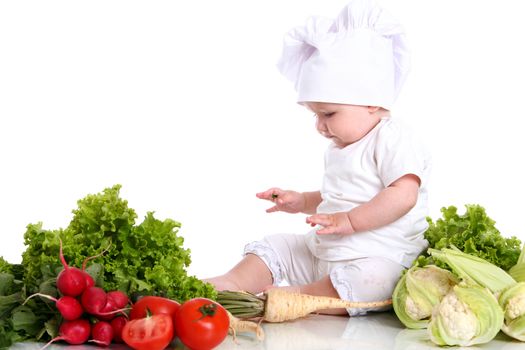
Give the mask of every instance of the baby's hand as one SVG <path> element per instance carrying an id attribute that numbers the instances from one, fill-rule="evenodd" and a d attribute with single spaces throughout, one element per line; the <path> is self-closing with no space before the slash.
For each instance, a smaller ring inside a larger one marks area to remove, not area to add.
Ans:
<path id="1" fill-rule="evenodd" d="M 317 230 L 316 234 L 351 234 L 355 232 L 353 228 L 347 212 L 339 212 L 341 213 L 329 214 L 315 214 L 306 218 L 306 222 L 312 226 L 320 225 L 324 228 Z"/>
<path id="2" fill-rule="evenodd" d="M 268 200 L 273 202 L 274 206 L 266 210 L 267 213 L 273 213 L 271 212 L 281 211 L 289 213 L 297 213 L 301 212 L 304 208 L 305 204 L 305 199 L 302 193 L 294 191 L 287 190 L 283 190 L 279 188 L 271 188 L 269 190 L 255 194 L 258 198 Z"/>

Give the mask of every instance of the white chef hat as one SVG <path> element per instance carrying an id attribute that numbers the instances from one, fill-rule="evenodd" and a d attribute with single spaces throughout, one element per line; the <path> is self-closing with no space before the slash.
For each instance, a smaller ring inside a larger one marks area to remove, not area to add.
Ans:
<path id="1" fill-rule="evenodd" d="M 298 94 L 298 102 L 322 102 L 374 106 L 379 106 L 390 110 L 404 82 L 409 69 L 409 54 L 403 29 L 399 23 L 373 0 L 351 0 L 335 20 L 316 17 L 309 18 L 305 25 L 292 30 L 285 36 L 282 56 L 278 64 L 280 72 L 294 83 Z"/>

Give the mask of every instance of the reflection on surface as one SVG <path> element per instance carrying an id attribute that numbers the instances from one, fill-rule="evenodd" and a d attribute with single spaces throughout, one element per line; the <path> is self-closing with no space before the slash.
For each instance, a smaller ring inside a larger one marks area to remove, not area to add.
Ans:
<path id="1" fill-rule="evenodd" d="M 390 312 L 359 317 L 355 317 L 315 315 L 299 320 L 282 324 L 263 324 L 266 336 L 260 347 L 252 347 L 252 349 L 279 350 L 296 349 L 310 350 L 367 349 L 393 349 L 396 335 L 404 328 Z M 243 348 L 246 343 L 242 342 Z"/>
<path id="2" fill-rule="evenodd" d="M 308 317 L 290 322 L 276 324 L 264 323 L 265 341 L 257 341 L 253 335 L 239 334 L 236 343 L 230 335 L 215 349 L 220 350 L 239 350 L 243 349 L 260 350 L 349 350 L 355 349 L 394 350 L 464 349 L 469 350 L 510 350 L 525 349 L 525 343 L 514 341 L 500 332 L 496 338 L 489 343 L 468 348 L 454 347 L 439 347 L 431 342 L 425 330 L 414 330 L 406 329 L 392 312 L 386 312 L 351 318 L 344 316 L 312 315 Z M 38 350 L 45 344 L 39 343 L 15 344 L 10 350 Z M 67 350 L 95 350 L 100 348 L 93 345 L 81 345 L 77 346 L 67 346 Z M 113 345 L 106 349 L 117 350 L 130 350 L 125 345 Z M 46 349 L 53 350 L 64 349 L 67 345 L 59 344 L 54 344 Z M 174 350 L 187 350 L 178 341 L 169 349 Z"/>
<path id="3" fill-rule="evenodd" d="M 80 345 L 68 345 L 64 343 L 57 342 L 48 346 L 45 350 L 65 350 L 63 349 L 72 350 L 91 350 L 100 349 L 102 348 L 95 345 L 86 344 Z M 19 343 L 14 345 L 9 348 L 9 350 L 38 350 L 42 348 L 46 343 L 31 343 L 27 342 L 25 343 Z M 110 347 L 105 348 L 107 349 L 120 350 L 130 350 L 130 348 L 125 345 L 115 344 Z"/>
<path id="4" fill-rule="evenodd" d="M 420 350 L 435 349 L 436 347 L 430 340 L 426 329 L 404 329 L 399 332 L 395 338 L 395 343 L 394 350 Z"/>

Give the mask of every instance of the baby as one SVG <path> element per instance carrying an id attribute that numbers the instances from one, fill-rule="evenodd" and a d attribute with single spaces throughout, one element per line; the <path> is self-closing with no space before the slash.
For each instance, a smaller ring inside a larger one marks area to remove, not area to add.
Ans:
<path id="1" fill-rule="evenodd" d="M 312 192 L 301 192 L 272 188 L 257 194 L 258 198 L 274 203 L 266 212 L 306 213 L 306 222 L 314 228 L 305 234 L 282 234 L 270 235 L 245 247 L 243 259 L 226 274 L 205 280 L 220 290 L 244 290 L 256 293 L 287 283 L 288 289 L 307 294 L 337 297 L 352 301 L 376 301 L 390 298 L 400 275 L 427 246 L 423 234 L 427 227 L 427 184 L 430 160 L 424 149 L 402 123 L 391 116 L 390 110 L 408 73 L 408 53 L 402 28 L 391 16 L 371 0 L 352 0 L 334 20 L 312 18 L 302 27 L 292 30 L 285 38 L 283 53 L 279 65 L 280 71 L 295 84 L 299 103 L 315 114 L 317 131 L 331 141 L 325 155 L 325 171 L 321 190 Z M 363 315 L 371 309 L 340 309 L 326 312 L 340 314 Z"/>

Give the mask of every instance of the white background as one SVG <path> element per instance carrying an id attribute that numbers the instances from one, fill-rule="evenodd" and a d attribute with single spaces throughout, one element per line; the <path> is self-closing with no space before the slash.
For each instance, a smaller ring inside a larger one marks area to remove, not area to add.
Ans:
<path id="1" fill-rule="evenodd" d="M 296 103 L 293 88 L 276 70 L 284 33 L 311 15 L 335 16 L 347 1 L 278 0 L 166 1 L 67 1 L 1 1 L 0 11 L 0 255 L 12 262 L 20 262 L 26 224 L 42 221 L 46 230 L 67 226 L 78 199 L 118 183 L 123 185 L 121 194 L 138 213 L 140 222 L 147 211 L 154 211 L 159 219 L 171 218 L 182 222 L 181 234 L 194 259 L 188 272 L 202 278 L 224 272 L 240 259 L 243 245 L 268 233 L 307 231 L 303 215 L 265 214 L 268 204 L 256 198 L 255 193 L 274 186 L 298 190 L 316 190 L 320 186 L 326 141 L 314 130 L 314 117 Z M 443 206 L 475 203 L 483 205 L 504 235 L 525 239 L 523 172 L 523 112 L 525 69 L 523 4 L 521 0 L 482 1 L 466 0 L 385 0 L 381 2 L 404 24 L 412 47 L 412 71 L 392 113 L 422 134 L 433 154 L 434 164 L 430 190 L 431 217 L 438 218 Z"/>

